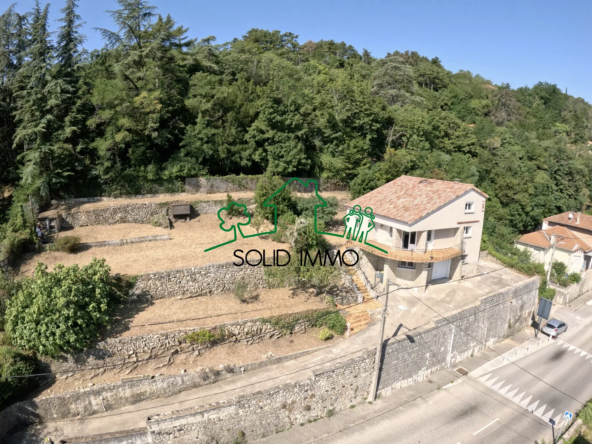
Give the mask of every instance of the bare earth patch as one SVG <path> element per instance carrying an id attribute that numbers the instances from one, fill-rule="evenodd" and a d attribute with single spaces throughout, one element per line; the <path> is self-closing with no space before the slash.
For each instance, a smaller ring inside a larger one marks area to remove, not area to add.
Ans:
<path id="1" fill-rule="evenodd" d="M 164 299 L 155 301 L 150 305 L 138 312 L 138 306 L 130 305 L 124 306 L 118 314 L 118 318 L 110 336 L 134 336 L 151 333 L 155 333 L 183 328 L 204 327 L 245 319 L 266 317 L 315 309 L 328 308 L 322 299 L 304 292 L 294 292 L 286 287 L 277 289 L 262 289 L 254 292 L 250 303 L 242 303 L 231 293 L 227 293 L 181 299 Z"/>

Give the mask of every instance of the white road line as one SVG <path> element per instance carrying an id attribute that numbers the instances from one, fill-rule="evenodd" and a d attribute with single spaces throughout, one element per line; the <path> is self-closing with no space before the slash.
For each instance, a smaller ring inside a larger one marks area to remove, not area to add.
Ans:
<path id="1" fill-rule="evenodd" d="M 474 437 L 476 435 L 499 420 L 499 418 L 496 418 L 496 419 L 479 430 L 474 433 L 473 434 Z"/>

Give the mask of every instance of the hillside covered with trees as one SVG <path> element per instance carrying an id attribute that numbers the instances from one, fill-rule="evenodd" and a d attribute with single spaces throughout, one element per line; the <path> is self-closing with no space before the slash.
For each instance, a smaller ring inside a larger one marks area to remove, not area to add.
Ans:
<path id="1" fill-rule="evenodd" d="M 414 52 L 394 50 L 383 58 L 374 58 L 368 50 L 329 40 L 300 42 L 295 33 L 254 29 L 228 43 L 218 43 L 214 36 L 198 39 L 199 30 L 189 30 L 143 0 L 118 0 L 119 9 L 107 12 L 113 20 L 110 29 L 98 29 L 106 45 L 100 50 L 86 51 L 80 29 L 82 18 L 76 14 L 76 0 L 67 0 L 61 12 L 61 26 L 55 35 L 48 31 L 49 5 L 38 5 L 28 13 L 11 6 L 0 18 L 0 185 L 13 187 L 11 210 L 7 198 L 0 207 L 0 239 L 26 237 L 26 219 L 21 206 L 30 200 L 42 204 L 52 198 L 134 194 L 155 188 L 177 191 L 186 176 L 262 174 L 329 178 L 349 183 L 355 196 L 404 174 L 474 183 L 489 195 L 486 230 L 490 239 L 510 240 L 517 233 L 536 228 L 544 216 L 568 210 L 586 210 L 592 185 L 592 158 L 589 145 L 592 134 L 592 106 L 563 92 L 555 85 L 541 82 L 532 87 L 511 88 L 508 84 L 497 85 L 469 71 L 449 72 L 438 58 L 429 59 Z"/>

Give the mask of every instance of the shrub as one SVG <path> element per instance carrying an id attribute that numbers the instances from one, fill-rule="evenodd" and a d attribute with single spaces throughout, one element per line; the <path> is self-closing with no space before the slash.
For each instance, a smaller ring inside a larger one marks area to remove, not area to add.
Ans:
<path id="1" fill-rule="evenodd" d="M 347 326 L 347 322 L 345 318 L 338 312 L 333 312 L 327 316 L 325 322 L 327 327 L 336 334 L 341 335 L 346 331 Z"/>
<path id="2" fill-rule="evenodd" d="M 110 268 L 103 261 L 95 258 L 90 264 L 81 268 L 77 265 L 68 268 L 58 264 L 53 272 L 48 272 L 46 265 L 39 263 L 33 277 L 22 280 L 18 293 L 8 301 L 6 313 L 6 329 L 10 334 L 12 342 L 17 346 L 27 350 L 33 350 L 48 356 L 55 356 L 62 352 L 78 351 L 87 347 L 100 336 L 103 329 L 110 325 L 112 319 L 111 312 L 115 303 L 121 296 L 109 274 Z"/>
<path id="3" fill-rule="evenodd" d="M 283 179 L 277 176 L 267 174 L 258 181 L 255 193 L 255 202 L 257 206 L 257 211 L 266 219 L 272 223 L 276 222 L 274 218 L 274 208 L 262 206 L 265 201 L 273 196 L 272 200 L 270 202 L 277 207 L 277 215 L 278 219 L 283 215 L 290 212 L 294 212 L 295 208 L 295 203 L 289 186 L 283 188 L 281 192 L 274 196 L 273 195 L 284 185 Z"/>
<path id="4" fill-rule="evenodd" d="M 11 402 L 26 394 L 37 385 L 36 378 L 21 378 L 1 379 L 6 377 L 26 375 L 35 373 L 36 368 L 35 360 L 31 357 L 20 352 L 15 348 L 8 346 L 0 346 L 0 378 L 0 406 L 0 410 L 5 407 Z"/>
<path id="5" fill-rule="evenodd" d="M 559 261 L 555 261 L 552 266 L 552 272 L 559 278 L 563 277 L 565 276 L 567 271 L 567 267 L 565 263 Z"/>
<path id="6" fill-rule="evenodd" d="M 70 254 L 74 253 L 78 250 L 80 242 L 80 238 L 73 236 L 65 236 L 58 238 L 54 243 L 52 248 L 56 251 L 65 252 Z"/>
<path id="7" fill-rule="evenodd" d="M 252 227 L 255 229 L 258 234 L 260 230 L 265 222 L 263 217 L 262 217 L 257 211 L 253 217 L 252 217 L 250 225 Z"/>
<path id="8" fill-rule="evenodd" d="M 190 333 L 182 339 L 189 343 L 193 344 L 195 343 L 213 345 L 217 343 L 221 342 L 226 339 L 226 333 L 223 328 L 215 331 L 205 329 Z"/>
<path id="9" fill-rule="evenodd" d="M 286 236 L 286 232 L 290 229 L 290 227 L 294 225 L 297 219 L 296 215 L 292 212 L 288 212 L 279 217 L 278 222 L 277 229 L 275 233 L 270 236 L 273 241 L 278 242 L 289 242 Z"/>
<path id="10" fill-rule="evenodd" d="M 243 281 L 239 281 L 236 286 L 235 289 L 234 294 L 237 299 L 242 303 L 246 303 L 247 301 L 247 296 L 248 286 L 247 282 Z"/>
<path id="11" fill-rule="evenodd" d="M 582 409 L 579 414 L 578 416 L 586 426 L 592 425 L 592 401 L 589 401 Z"/>
<path id="12" fill-rule="evenodd" d="M 168 228 L 168 222 L 169 224 L 168 218 L 166 215 L 162 214 L 158 214 L 154 216 L 153 216 L 150 221 L 151 225 L 155 227 Z"/>
<path id="13" fill-rule="evenodd" d="M 300 217 L 296 221 L 286 232 L 286 237 L 288 240 L 292 249 L 298 252 L 316 250 L 326 251 L 329 247 L 329 243 L 322 234 L 318 233 L 315 228 L 315 223 L 313 218 L 309 218 Z M 318 222 L 317 227 L 319 231 L 324 230 L 324 225 Z"/>
<path id="14" fill-rule="evenodd" d="M 325 296 L 324 302 L 332 308 L 335 308 L 336 306 L 336 305 L 334 297 L 330 296 Z"/>
<path id="15" fill-rule="evenodd" d="M 579 273 L 575 272 L 570 274 L 569 273 L 568 280 L 570 284 L 580 283 L 581 281 L 581 276 Z"/>
<path id="16" fill-rule="evenodd" d="M 319 339 L 324 341 L 329 340 L 333 338 L 333 335 L 330 330 L 326 327 L 325 326 L 319 333 Z"/>
<path id="17" fill-rule="evenodd" d="M 228 193 L 227 193 L 225 205 L 224 207 L 227 208 L 226 213 L 226 214 L 229 218 L 238 217 L 244 216 L 243 212 L 243 208 L 235 204 L 233 205 L 235 202 L 232 196 Z"/>
<path id="18" fill-rule="evenodd" d="M 324 200 L 327 202 L 327 207 L 317 207 L 317 220 L 326 226 L 332 222 L 338 211 L 339 206 L 337 198 L 333 197 L 329 197 Z M 314 215 L 315 206 L 319 204 L 318 198 L 314 197 L 306 198 L 302 197 L 296 199 L 297 214 L 300 216 L 313 219 Z"/>
<path id="19" fill-rule="evenodd" d="M 335 409 L 333 408 L 329 408 L 331 409 L 327 409 L 325 415 L 327 418 L 331 417 L 335 415 Z"/>

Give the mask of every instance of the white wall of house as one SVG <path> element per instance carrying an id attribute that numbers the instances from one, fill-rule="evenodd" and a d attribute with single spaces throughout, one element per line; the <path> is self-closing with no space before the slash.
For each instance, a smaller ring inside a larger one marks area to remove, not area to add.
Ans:
<path id="1" fill-rule="evenodd" d="M 465 262 L 478 262 L 484 220 L 485 198 L 479 193 L 470 189 L 468 192 L 411 225 L 382 216 L 379 208 L 374 208 L 375 214 L 375 228 L 368 236 L 368 240 L 374 240 L 384 245 L 389 245 L 395 248 L 401 248 L 400 241 L 403 232 L 417 231 L 417 239 L 416 243 L 418 250 L 426 247 L 426 230 L 435 230 L 433 242 L 433 249 L 455 247 L 460 248 L 460 243 L 465 242 L 466 253 Z M 472 201 L 472 211 L 465 211 L 465 205 Z M 470 227 L 470 233 L 465 235 L 463 227 Z M 391 237 L 390 227 L 393 228 Z M 398 234 L 394 230 L 399 230 Z"/>
<path id="2" fill-rule="evenodd" d="M 556 248 L 553 258 L 553 261 L 563 262 L 567 267 L 569 273 L 582 271 L 584 262 L 584 254 L 582 250 L 574 251 L 564 250 L 560 248 Z M 529 251 L 533 260 L 544 264 L 545 270 L 548 270 L 551 260 L 551 254 L 552 250 L 550 247 L 546 249 L 516 242 L 516 247 L 524 251 Z"/>

